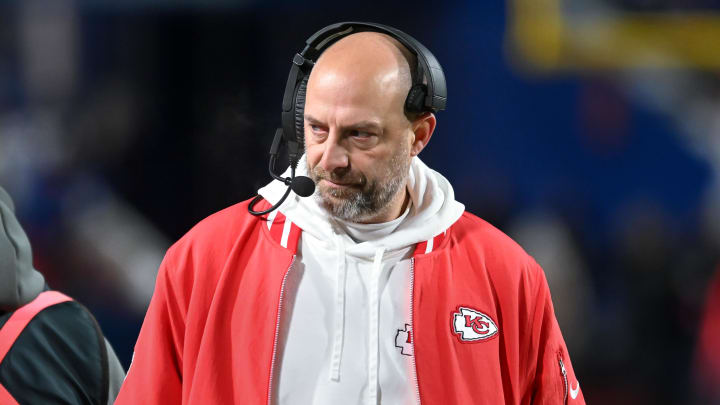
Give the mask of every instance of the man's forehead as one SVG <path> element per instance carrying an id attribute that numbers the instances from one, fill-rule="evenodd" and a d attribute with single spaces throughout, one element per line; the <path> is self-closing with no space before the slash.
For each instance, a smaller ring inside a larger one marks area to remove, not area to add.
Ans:
<path id="1" fill-rule="evenodd" d="M 368 75 L 347 69 L 344 73 L 330 72 L 317 72 L 316 76 L 312 76 L 307 88 L 305 108 L 309 114 L 319 119 L 324 114 L 338 114 L 361 115 L 368 119 L 384 115 L 389 111 L 397 110 L 401 113 L 408 90 L 398 87 L 396 75 L 392 73 Z"/>

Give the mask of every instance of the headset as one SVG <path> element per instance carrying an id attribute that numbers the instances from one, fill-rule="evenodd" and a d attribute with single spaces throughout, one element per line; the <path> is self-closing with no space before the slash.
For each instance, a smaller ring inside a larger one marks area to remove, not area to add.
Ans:
<path id="1" fill-rule="evenodd" d="M 293 57 L 292 64 L 283 96 L 281 118 L 282 127 L 276 130 L 270 152 L 269 170 L 271 177 L 286 184 L 288 188 L 282 197 L 275 205 L 263 211 L 254 211 L 253 207 L 262 198 L 259 194 L 250 203 L 248 207 L 249 213 L 256 216 L 266 214 L 278 208 L 288 196 L 291 190 L 301 197 L 306 197 L 314 194 L 315 186 L 311 178 L 294 175 L 299 160 L 304 150 L 304 111 L 307 83 L 313 67 L 323 51 L 342 38 L 357 32 L 377 32 L 386 34 L 396 39 L 417 57 L 417 66 L 411 66 L 416 72 L 404 106 L 406 113 L 436 112 L 445 109 L 447 97 L 446 83 L 444 73 L 436 58 L 426 47 L 409 35 L 395 28 L 381 24 L 365 22 L 342 22 L 327 26 L 314 34 L 307 40 L 304 49 Z M 291 176 L 287 178 L 282 177 L 274 171 L 280 149 L 283 144 L 287 147 Z"/>

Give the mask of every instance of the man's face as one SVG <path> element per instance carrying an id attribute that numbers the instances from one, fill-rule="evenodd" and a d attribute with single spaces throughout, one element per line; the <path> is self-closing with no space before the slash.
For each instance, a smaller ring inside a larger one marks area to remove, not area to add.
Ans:
<path id="1" fill-rule="evenodd" d="M 369 79 L 353 73 L 345 75 L 324 70 L 314 71 L 309 81 L 305 109 L 305 144 L 309 173 L 316 184 L 316 196 L 325 208 L 337 217 L 354 222 L 369 222 L 382 215 L 391 202 L 405 189 L 411 158 L 410 150 L 413 132 L 403 110 L 407 90 L 398 85 L 397 74 L 375 75 Z"/>

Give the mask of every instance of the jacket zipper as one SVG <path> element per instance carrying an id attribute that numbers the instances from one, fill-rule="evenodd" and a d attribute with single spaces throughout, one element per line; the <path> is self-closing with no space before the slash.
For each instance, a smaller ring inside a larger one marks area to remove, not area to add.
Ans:
<path id="1" fill-rule="evenodd" d="M 272 355 L 268 392 L 267 399 L 268 397 L 268 405 L 271 405 L 272 398 L 271 398 L 273 386 L 273 379 L 276 360 L 278 340 L 279 336 L 280 321 L 282 308 L 283 304 L 283 299 L 286 281 L 288 275 L 290 271 L 293 266 L 296 259 L 296 255 L 293 255 L 292 260 L 284 276 L 282 281 L 278 305 L 277 320 L 276 318 L 275 332 Z"/>
<path id="2" fill-rule="evenodd" d="M 416 394 L 417 402 L 418 405 L 421 403 L 420 399 L 419 382 L 417 373 L 416 358 L 417 352 L 415 349 L 416 335 L 416 329 L 414 323 L 414 265 L 415 259 L 413 256 L 410 263 L 410 312 L 411 334 L 413 335 L 411 339 L 411 343 L 413 351 L 412 361 Z"/>
<path id="3" fill-rule="evenodd" d="M 560 355 L 558 359 L 563 379 L 564 389 L 563 405 L 567 405 L 568 391 L 568 385 L 567 372 L 564 363 L 561 356 Z"/>

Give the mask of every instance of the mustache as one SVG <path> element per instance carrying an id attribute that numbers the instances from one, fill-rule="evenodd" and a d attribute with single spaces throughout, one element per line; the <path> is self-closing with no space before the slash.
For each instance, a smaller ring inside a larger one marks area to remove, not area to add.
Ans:
<path id="1" fill-rule="evenodd" d="M 323 179 L 331 181 L 335 183 L 352 185 L 361 187 L 367 185 L 367 178 L 361 174 L 356 174 L 349 170 L 334 170 L 329 172 L 317 166 L 311 170 L 311 175 L 316 183 Z"/>

